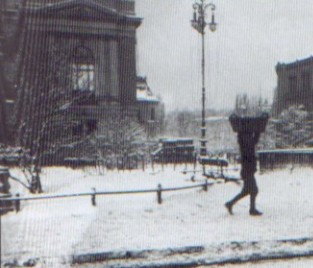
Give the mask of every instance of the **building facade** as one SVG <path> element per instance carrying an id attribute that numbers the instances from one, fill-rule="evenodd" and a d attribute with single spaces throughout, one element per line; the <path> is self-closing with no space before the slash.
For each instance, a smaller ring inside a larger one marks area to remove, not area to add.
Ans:
<path id="1" fill-rule="evenodd" d="M 124 114 L 131 117 L 136 118 L 138 109 L 136 86 L 137 81 L 136 68 L 136 31 L 142 20 L 135 16 L 135 0 L 9 0 L 2 2 L 2 20 L 4 27 L 1 35 L 5 36 L 5 46 L 14 47 L 9 43 L 15 43 L 15 50 L 6 52 L 7 56 L 2 61 L 6 85 L 2 91 L 8 92 L 6 99 L 11 99 L 6 102 L 15 105 L 14 120 L 14 127 L 19 129 L 14 135 L 27 138 L 19 138 L 21 145 L 33 143 L 46 124 L 38 126 L 39 121 L 42 122 L 58 109 L 68 114 L 75 115 L 76 125 L 68 130 L 74 136 L 95 131 L 102 121 L 109 117 L 113 118 L 118 114 Z"/>
<path id="2" fill-rule="evenodd" d="M 138 76 L 137 79 L 137 101 L 138 107 L 137 116 L 139 123 L 144 126 L 149 137 L 153 137 L 162 132 L 163 123 L 165 115 L 164 106 L 158 97 L 154 95 L 147 82 L 147 78 Z"/>
<path id="3" fill-rule="evenodd" d="M 276 67 L 277 79 L 277 87 L 274 99 L 273 109 L 274 115 L 278 115 L 284 110 L 291 106 L 295 105 L 299 105 L 304 106 L 304 109 L 308 111 L 313 111 L 313 57 L 309 57 L 295 62 L 284 64 L 286 63 L 278 63 Z"/>

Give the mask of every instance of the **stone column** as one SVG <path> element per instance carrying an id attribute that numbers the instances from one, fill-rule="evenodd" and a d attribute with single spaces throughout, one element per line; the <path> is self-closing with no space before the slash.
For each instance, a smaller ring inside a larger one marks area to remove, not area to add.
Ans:
<path id="1" fill-rule="evenodd" d="M 112 39 L 109 43 L 109 52 L 110 72 L 110 95 L 117 98 L 119 97 L 119 75 L 120 77 L 119 70 L 118 50 L 118 45 L 117 41 Z"/>
<path id="2" fill-rule="evenodd" d="M 109 76 L 110 78 L 109 69 L 109 63 L 110 57 L 109 52 L 110 54 L 109 48 L 108 41 L 104 39 L 100 39 L 95 47 L 95 81 L 96 91 L 95 93 L 97 98 L 101 99 L 101 98 L 106 96 L 109 95 L 110 87 Z"/>

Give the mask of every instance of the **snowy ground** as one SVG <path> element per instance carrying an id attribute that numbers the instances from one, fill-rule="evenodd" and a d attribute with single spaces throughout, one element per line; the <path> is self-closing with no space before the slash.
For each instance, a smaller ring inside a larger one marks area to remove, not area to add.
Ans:
<path id="1" fill-rule="evenodd" d="M 311 250 L 313 246 L 313 216 L 313 203 L 312 194 L 313 186 L 312 169 L 296 169 L 291 173 L 289 169 L 256 175 L 260 191 L 258 198 L 258 208 L 265 213 L 262 217 L 251 217 L 248 213 L 248 199 L 241 202 L 234 209 L 235 215 L 229 216 L 223 204 L 240 191 L 240 186 L 230 182 L 215 184 L 209 188 L 208 192 L 198 189 L 163 193 L 163 205 L 156 204 L 156 193 L 97 197 L 97 207 L 92 207 L 90 197 L 41 201 L 23 201 L 20 214 L 13 212 L 1 217 L 1 226 L 2 264 L 15 261 L 21 263 L 33 258 L 39 258 L 39 267 L 68 267 L 71 256 L 88 253 L 115 252 L 131 251 L 138 252 L 149 249 L 163 250 L 196 246 L 204 247 L 202 253 L 190 255 L 183 259 L 203 258 L 214 259 L 220 257 L 225 258 L 242 254 L 279 251 Z M 99 191 L 131 190 L 156 188 L 160 182 L 163 188 L 193 185 L 202 181 L 201 175 L 197 175 L 195 183 L 190 180 L 191 174 L 182 174 L 183 167 L 169 167 L 163 171 L 157 167 L 158 172 L 145 171 L 119 172 L 108 172 L 104 175 L 99 175 L 92 169 L 83 171 L 60 168 L 49 168 L 44 171 L 43 182 L 45 194 L 52 194 L 88 192 L 94 187 Z M 300 238 L 310 238 L 306 243 L 286 243 L 282 245 L 274 242 L 283 239 L 298 239 Z M 21 192 L 23 196 L 29 195 L 16 185 L 12 185 L 12 192 Z M 298 267 L 312 267 L 312 260 L 304 260 L 305 266 Z M 290 267 L 288 266 L 269 266 L 274 267 Z M 183 257 L 177 255 L 177 260 Z M 269 267 L 260 265 L 255 267 Z"/>

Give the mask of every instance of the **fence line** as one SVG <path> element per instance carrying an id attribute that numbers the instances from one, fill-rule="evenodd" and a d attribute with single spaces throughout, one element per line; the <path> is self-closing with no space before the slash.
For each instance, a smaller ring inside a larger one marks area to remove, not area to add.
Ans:
<path id="1" fill-rule="evenodd" d="M 14 206 L 17 213 L 20 209 L 20 201 L 28 201 L 45 200 L 52 199 L 69 198 L 80 197 L 91 196 L 91 202 L 93 206 L 96 206 L 96 196 L 112 195 L 133 194 L 157 193 L 157 200 L 160 205 L 162 202 L 162 192 L 180 191 L 185 190 L 199 188 L 203 188 L 204 191 L 207 191 L 209 185 L 211 185 L 214 183 L 209 183 L 206 179 L 204 183 L 188 186 L 177 187 L 167 188 L 162 188 L 162 185 L 160 184 L 154 189 L 138 190 L 116 191 L 101 191 L 97 192 L 95 187 L 93 192 L 80 193 L 68 194 L 48 195 L 42 196 L 24 197 L 20 197 L 18 193 L 15 197 L 4 198 L 0 196 L 0 203 L 5 202 L 14 202 Z"/>
<path id="2" fill-rule="evenodd" d="M 90 192 L 82 193 L 70 194 L 50 195 L 42 196 L 28 197 L 24 197 L 16 198 L 18 197 L 8 198 L 0 198 L 0 201 L 30 201 L 34 200 L 53 199 L 64 198 L 79 197 L 97 195 L 114 195 L 131 194 L 135 194 L 158 192 L 158 189 L 148 189 L 146 190 L 139 190 L 117 191 L 108 191 Z M 200 184 L 189 186 L 180 187 L 168 188 L 162 188 L 162 191 L 166 192 L 171 191 L 175 191 L 184 190 L 203 187 L 206 185 L 206 183 L 202 183 L 204 184 Z M 210 184 L 208 183 L 207 183 L 208 186 Z"/>

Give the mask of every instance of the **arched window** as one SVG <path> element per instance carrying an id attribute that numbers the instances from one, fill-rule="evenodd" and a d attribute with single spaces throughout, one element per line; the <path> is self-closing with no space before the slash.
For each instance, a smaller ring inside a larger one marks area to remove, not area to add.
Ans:
<path id="1" fill-rule="evenodd" d="M 94 91 L 95 89 L 95 72 L 94 57 L 92 52 L 90 49 L 83 47 L 80 47 L 76 48 L 73 55 L 72 66 L 72 74 L 73 90 L 78 91 Z"/>

